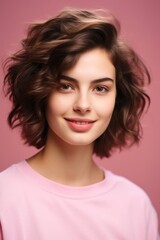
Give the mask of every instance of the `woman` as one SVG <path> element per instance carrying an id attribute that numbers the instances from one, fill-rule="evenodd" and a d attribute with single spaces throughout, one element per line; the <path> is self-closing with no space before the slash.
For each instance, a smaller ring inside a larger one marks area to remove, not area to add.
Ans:
<path id="1" fill-rule="evenodd" d="M 68 9 L 63 11 L 57 16 L 44 22 L 31 25 L 26 38 L 22 42 L 22 48 L 9 59 L 5 82 L 6 92 L 13 104 L 8 120 L 10 126 L 14 128 L 20 126 L 24 142 L 41 150 L 30 158 L 10 167 L 0 174 L 0 209 L 1 239 L 6 240 L 14 239 L 18 240 L 29 239 L 39 240 L 58 239 L 99 239 L 158 240 L 157 219 L 155 211 L 148 197 L 144 191 L 130 181 L 96 165 L 93 159 L 93 154 L 102 157 L 109 157 L 115 148 L 121 149 L 139 142 L 141 134 L 140 118 L 150 98 L 143 89 L 145 83 L 150 82 L 150 77 L 147 69 L 134 50 L 125 45 L 119 36 L 119 22 L 110 14 L 103 16 L 96 11 L 92 11 L 73 9 Z"/>

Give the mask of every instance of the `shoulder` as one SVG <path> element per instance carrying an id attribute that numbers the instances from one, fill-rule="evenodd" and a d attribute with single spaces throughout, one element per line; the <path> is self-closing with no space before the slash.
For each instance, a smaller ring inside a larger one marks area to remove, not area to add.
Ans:
<path id="1" fill-rule="evenodd" d="M 117 202 L 114 204 L 117 205 L 125 211 L 130 213 L 130 217 L 137 218 L 135 217 L 139 216 L 139 219 L 147 221 L 151 224 L 150 221 L 155 224 L 156 221 L 157 223 L 157 214 L 155 209 L 148 194 L 139 186 L 128 179 L 124 177 L 117 175 L 116 175 L 111 172 L 109 172 L 111 178 L 113 179 L 114 183 L 112 190 L 112 194 L 111 198 L 113 199 L 113 202 Z"/>
<path id="2" fill-rule="evenodd" d="M 148 208 L 152 208 L 152 204 L 150 199 L 148 195 L 144 190 L 144 189 L 139 186 L 130 180 L 125 177 L 120 176 L 115 174 L 111 172 L 109 172 L 110 177 L 114 183 L 112 186 L 112 194 L 119 203 L 122 203 L 129 207 L 140 209 Z"/>
<path id="3" fill-rule="evenodd" d="M 112 179 L 113 182 L 114 180 L 114 186 L 117 191 L 121 191 L 121 193 L 126 192 L 129 196 L 130 194 L 132 195 L 134 194 L 139 195 L 144 197 L 144 196 L 146 197 L 147 195 L 145 191 L 139 186 L 138 185 L 127 178 L 119 175 L 114 174 L 114 173 L 109 171 L 109 174 Z"/>
<path id="4" fill-rule="evenodd" d="M 4 170 L 5 171 L 0 172 L 0 196 L 1 196 L 0 200 L 3 199 L 3 195 L 5 198 L 8 194 L 9 195 L 13 194 L 14 191 L 19 189 L 22 184 L 23 173 L 22 175 L 19 166 L 24 162 L 19 162 L 19 163 L 11 165 L 11 166 Z"/>
<path id="5" fill-rule="evenodd" d="M 158 216 L 156 211 L 147 193 L 140 187 L 139 186 L 128 179 L 124 177 L 116 175 L 111 172 L 109 172 L 110 177 L 114 183 L 110 192 L 110 200 L 114 206 L 114 211 L 118 212 L 119 211 L 122 218 L 122 222 L 126 215 L 127 217 L 127 221 L 132 223 L 132 227 L 136 226 L 137 227 L 135 228 L 140 229 L 141 232 L 144 228 L 148 238 L 146 239 L 160 239 L 157 237 L 152 237 L 154 236 L 158 236 Z"/>
<path id="6" fill-rule="evenodd" d="M 15 172 L 16 168 L 15 170 L 15 165 L 11 165 L 11 166 L 1 172 L 0 173 L 0 187 L 3 187 L 3 185 L 8 183 L 9 181 L 10 183 L 10 179 L 11 181 L 14 175 L 15 177 Z"/>
<path id="7" fill-rule="evenodd" d="M 2 186 L 4 182 L 5 183 L 6 183 L 11 180 L 11 181 L 14 179 L 11 179 L 17 175 L 17 170 L 16 165 L 20 164 L 19 162 L 18 164 L 14 164 L 9 167 L 1 172 L 0 173 L 0 186 Z"/>

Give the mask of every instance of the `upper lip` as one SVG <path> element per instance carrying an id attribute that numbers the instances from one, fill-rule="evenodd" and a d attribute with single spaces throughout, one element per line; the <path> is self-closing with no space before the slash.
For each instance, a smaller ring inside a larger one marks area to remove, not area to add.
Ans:
<path id="1" fill-rule="evenodd" d="M 82 118 L 66 118 L 64 119 L 68 121 L 79 122 L 83 122 L 92 123 L 96 121 L 96 120 L 87 119 L 85 118 L 86 119 Z"/>

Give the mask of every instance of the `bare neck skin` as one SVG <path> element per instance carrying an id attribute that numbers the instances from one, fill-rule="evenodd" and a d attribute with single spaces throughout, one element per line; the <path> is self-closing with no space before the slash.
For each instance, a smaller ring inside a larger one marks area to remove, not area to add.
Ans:
<path id="1" fill-rule="evenodd" d="M 49 133 L 46 145 L 39 153 L 29 159 L 28 158 L 28 162 L 33 169 L 42 175 L 51 180 L 58 182 L 62 184 L 73 186 L 83 186 L 93 184 L 102 181 L 104 178 L 104 174 L 102 170 L 95 164 L 92 158 L 93 144 L 82 146 L 77 146 L 69 145 L 68 143 L 64 142 L 55 135 L 53 137 L 53 133 Z"/>

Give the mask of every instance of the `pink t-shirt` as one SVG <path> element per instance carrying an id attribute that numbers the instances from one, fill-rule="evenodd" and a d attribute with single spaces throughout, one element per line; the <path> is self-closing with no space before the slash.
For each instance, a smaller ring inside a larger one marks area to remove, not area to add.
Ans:
<path id="1" fill-rule="evenodd" d="M 1 234 L 0 239 L 7 240 L 98 240 L 158 240 L 158 232 L 157 215 L 148 197 L 143 190 L 123 177 L 117 176 L 109 171 L 105 170 L 105 179 L 98 183 L 89 186 L 79 187 L 73 187 L 60 184 L 52 181 L 40 175 L 31 168 L 26 161 L 15 164 L 0 174 L 0 216 Z"/>

